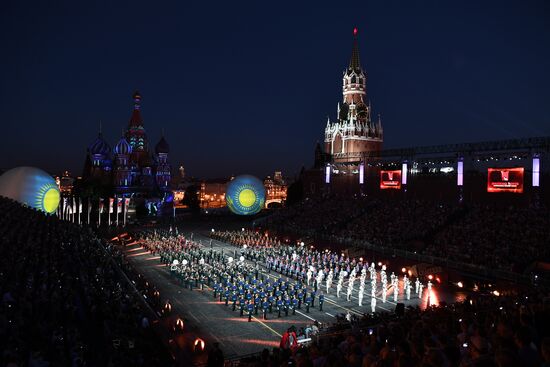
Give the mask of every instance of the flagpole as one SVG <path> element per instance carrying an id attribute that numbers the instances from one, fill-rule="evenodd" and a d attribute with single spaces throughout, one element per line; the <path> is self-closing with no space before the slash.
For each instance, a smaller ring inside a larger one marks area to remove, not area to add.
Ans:
<path id="1" fill-rule="evenodd" d="M 127 203 L 129 200 L 128 198 L 124 198 L 124 207 L 123 220 L 123 224 L 125 228 L 126 226 L 126 222 L 128 206 Z"/>
<path id="2" fill-rule="evenodd" d="M 98 229 L 101 225 L 101 221 L 102 207 L 102 200 L 100 196 L 98 204 Z"/>
<path id="3" fill-rule="evenodd" d="M 90 197 L 88 197 L 87 204 L 87 221 L 88 225 L 90 225 L 90 221 L 91 207 L 91 202 Z"/>

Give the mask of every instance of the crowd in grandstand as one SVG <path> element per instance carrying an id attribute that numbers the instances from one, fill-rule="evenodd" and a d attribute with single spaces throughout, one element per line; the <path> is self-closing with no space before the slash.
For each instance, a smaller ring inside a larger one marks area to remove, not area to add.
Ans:
<path id="1" fill-rule="evenodd" d="M 481 264 L 490 268 L 501 268 L 512 271 L 523 271 L 534 261 L 550 260 L 550 218 L 546 210 L 539 208 L 525 208 L 511 207 L 500 209 L 484 205 L 476 205 L 470 207 L 466 214 L 437 233 L 431 244 L 425 249 L 425 253 L 437 256 L 443 256 L 454 261 Z"/>
<path id="2" fill-rule="evenodd" d="M 410 245 L 412 240 L 421 240 L 429 233 L 441 227 L 450 215 L 458 209 L 448 204 L 434 204 L 419 200 L 406 200 L 385 204 L 377 202 L 363 215 L 350 221 L 337 235 L 344 238 L 361 239 L 366 239 L 374 245 L 399 246 Z"/>
<path id="3" fill-rule="evenodd" d="M 300 366 L 331 367 L 347 366 L 352 367 L 372 367 L 376 366 L 393 367 L 445 367 L 449 366 L 496 367 L 545 367 L 550 365 L 550 313 L 548 293 L 530 292 L 518 295 L 502 297 L 481 297 L 454 304 L 430 308 L 426 310 L 408 309 L 403 316 L 380 313 L 354 323 L 346 323 L 347 329 L 323 333 L 309 346 L 300 348 L 294 347 L 283 338 L 280 347 L 240 361 L 242 367 Z"/>
<path id="4" fill-rule="evenodd" d="M 437 257 L 447 260 L 477 265 L 500 270 L 523 272 L 535 261 L 550 261 L 550 217 L 546 208 L 540 208 L 473 203 L 467 204 L 452 204 L 435 201 L 415 199 L 385 200 L 376 199 L 331 197 L 323 199 L 322 204 L 317 200 L 305 200 L 301 203 L 273 214 L 266 222 L 267 227 L 282 233 L 292 233 L 317 239 L 322 239 L 345 244 L 349 246 L 367 242 L 372 245 L 404 250 Z"/>
<path id="5" fill-rule="evenodd" d="M 326 235 L 337 234 L 341 228 L 346 222 L 363 214 L 372 204 L 366 198 L 341 197 L 330 200 L 314 198 L 304 200 L 298 205 L 287 207 L 283 210 L 277 212 L 269 218 L 269 222 L 270 226 L 287 232 L 313 236 L 320 233 Z"/>
<path id="6" fill-rule="evenodd" d="M 0 246 L 2 253 L 0 260 L 0 292 L 2 296 L 0 311 L 0 340 L 1 352 L 0 361 L 2 366 L 143 366 L 170 365 L 166 351 L 154 336 L 150 326 L 148 316 L 138 298 L 123 278 L 113 257 L 116 250 L 107 246 L 89 230 L 23 206 L 9 199 L 0 197 Z"/>

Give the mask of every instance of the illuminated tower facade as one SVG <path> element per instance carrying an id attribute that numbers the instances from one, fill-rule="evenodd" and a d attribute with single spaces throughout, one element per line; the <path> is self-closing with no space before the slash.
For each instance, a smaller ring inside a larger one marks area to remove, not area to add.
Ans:
<path id="1" fill-rule="evenodd" d="M 337 120 L 327 119 L 325 130 L 325 153 L 330 156 L 332 163 L 357 162 L 364 154 L 368 152 L 381 150 L 383 141 L 383 132 L 380 117 L 375 122 L 371 118 L 371 105 L 367 98 L 367 92 L 366 83 L 367 77 L 361 65 L 358 43 L 358 32 L 356 27 L 353 31 L 353 42 L 352 53 L 349 65 L 343 72 L 343 82 L 342 86 L 343 96 L 342 101 L 337 104 Z"/>
<path id="2" fill-rule="evenodd" d="M 114 152 L 115 161 L 113 173 L 114 177 L 114 183 L 117 188 L 119 188 L 119 192 L 126 191 L 123 189 L 132 186 L 133 182 L 132 183 L 131 166 L 130 157 L 132 152 L 132 148 L 124 136 L 122 136 L 118 143 L 115 145 Z"/>
<path id="3" fill-rule="evenodd" d="M 169 185 L 171 178 L 171 168 L 168 161 L 169 146 L 164 137 L 163 134 L 160 140 L 155 147 L 155 151 L 157 159 L 156 174 L 156 180 L 157 186 L 160 190 L 165 192 L 169 190 Z"/>
<path id="4" fill-rule="evenodd" d="M 139 162 L 145 156 L 149 154 L 149 148 L 146 133 L 143 125 L 143 121 L 140 110 L 141 106 L 141 97 L 140 93 L 136 91 L 133 96 L 134 106 L 126 134 L 126 137 L 132 149 L 132 160 L 135 162 Z"/>

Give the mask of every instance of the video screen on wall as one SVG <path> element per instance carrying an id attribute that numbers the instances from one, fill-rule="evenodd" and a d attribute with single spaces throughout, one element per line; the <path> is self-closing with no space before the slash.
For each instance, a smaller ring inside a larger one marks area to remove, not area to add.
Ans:
<path id="1" fill-rule="evenodd" d="M 497 192 L 506 192 L 521 193 L 523 192 L 524 172 L 524 167 L 515 167 L 513 168 L 488 168 L 488 174 L 487 191 L 492 193 Z"/>
<path id="2" fill-rule="evenodd" d="M 380 189 L 401 189 L 401 170 L 381 170 L 380 173 Z"/>

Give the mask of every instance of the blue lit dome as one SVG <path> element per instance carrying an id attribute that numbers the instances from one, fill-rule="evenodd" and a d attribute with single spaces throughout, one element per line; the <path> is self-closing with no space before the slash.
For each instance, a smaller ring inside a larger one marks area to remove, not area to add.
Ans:
<path id="1" fill-rule="evenodd" d="M 111 151 L 111 147 L 110 146 L 103 138 L 102 134 L 100 133 L 93 143 L 89 146 L 89 150 L 92 155 L 98 154 L 105 155 L 105 156 L 109 155 Z"/>
<path id="2" fill-rule="evenodd" d="M 132 153 L 132 150 L 131 146 L 128 142 L 125 137 L 122 137 L 115 146 L 114 149 L 114 153 L 117 154 L 124 155 L 128 155 Z"/>

